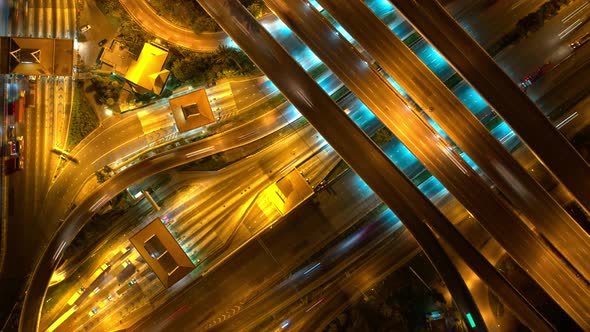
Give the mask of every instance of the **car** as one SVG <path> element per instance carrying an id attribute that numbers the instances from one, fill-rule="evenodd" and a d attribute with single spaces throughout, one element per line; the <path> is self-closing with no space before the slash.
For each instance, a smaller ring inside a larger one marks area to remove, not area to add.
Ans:
<path id="1" fill-rule="evenodd" d="M 91 25 L 87 25 L 89 24 L 82 26 L 81 28 L 81 32 L 83 33 L 91 29 L 92 28 Z"/>
<path id="2" fill-rule="evenodd" d="M 587 34 L 583 36 L 575 41 L 571 43 L 570 42 L 570 47 L 574 50 L 575 50 L 581 47 L 590 41 L 590 33 L 587 33 Z"/>
<path id="3" fill-rule="evenodd" d="M 10 125 L 8 131 L 8 138 L 10 139 L 15 138 L 16 134 L 16 130 L 14 125 Z"/>
<path id="4" fill-rule="evenodd" d="M 100 47 L 104 46 L 107 42 L 108 40 L 106 39 L 101 40 L 98 44 L 99 48 Z"/>
<path id="5" fill-rule="evenodd" d="M 7 144 L 8 150 L 7 148 L 8 155 L 16 155 L 17 153 L 16 146 L 15 142 L 11 141 L 8 141 Z"/>
<path id="6" fill-rule="evenodd" d="M 137 281 L 136 278 L 134 278 L 128 282 L 128 286 L 132 286 L 132 285 L 136 284 Z"/>
<path id="7" fill-rule="evenodd" d="M 98 308 L 94 307 L 96 308 L 94 308 L 89 312 L 88 316 L 90 317 L 94 316 L 98 311 Z"/>

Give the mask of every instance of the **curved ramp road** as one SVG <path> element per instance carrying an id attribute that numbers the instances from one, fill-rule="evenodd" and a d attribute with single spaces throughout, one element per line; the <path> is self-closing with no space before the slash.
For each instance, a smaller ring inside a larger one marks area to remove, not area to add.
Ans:
<path id="1" fill-rule="evenodd" d="M 436 208 L 389 159 L 352 121 L 285 51 L 247 12 L 237 1 L 216 1 L 212 3 L 203 3 L 209 12 L 235 37 L 240 40 L 239 44 L 258 64 L 293 103 L 323 135 L 327 140 L 354 168 L 388 205 L 393 207 L 399 217 L 405 220 L 407 226 L 422 243 L 423 247 L 438 267 L 461 307 L 473 314 L 478 323 L 483 327 L 483 321 L 479 315 L 469 292 L 456 270 L 423 220 L 438 221 L 454 229 L 450 223 Z M 112 180 L 102 186 L 91 198 L 76 208 L 67 222 L 60 228 L 37 267 L 25 300 L 21 321 L 22 331 L 34 331 L 38 324 L 38 315 L 45 289 L 51 275 L 51 271 L 59 260 L 60 254 L 58 250 L 66 242 L 71 241 L 88 216 L 92 214 L 102 202 L 108 201 L 109 193 L 114 190 Z M 147 161 L 141 171 L 147 171 L 156 164 L 172 157 L 168 154 Z M 118 175 L 136 179 L 141 176 L 129 168 Z M 193 152 L 190 157 L 203 157 L 194 152 L 205 150 L 210 150 L 210 146 Z M 307 95 L 302 91 L 317 91 L 312 95 Z M 371 160 L 371 166 L 365 161 Z"/>

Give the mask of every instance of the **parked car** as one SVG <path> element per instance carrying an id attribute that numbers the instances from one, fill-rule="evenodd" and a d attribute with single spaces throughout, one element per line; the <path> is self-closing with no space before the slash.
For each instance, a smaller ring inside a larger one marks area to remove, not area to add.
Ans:
<path id="1" fill-rule="evenodd" d="M 108 40 L 106 39 L 101 40 L 98 44 L 99 48 L 100 47 L 104 46 L 107 42 Z"/>
<path id="2" fill-rule="evenodd" d="M 87 25 L 89 24 L 82 26 L 81 28 L 81 32 L 83 33 L 89 30 L 90 28 L 91 30 L 91 25 Z"/>

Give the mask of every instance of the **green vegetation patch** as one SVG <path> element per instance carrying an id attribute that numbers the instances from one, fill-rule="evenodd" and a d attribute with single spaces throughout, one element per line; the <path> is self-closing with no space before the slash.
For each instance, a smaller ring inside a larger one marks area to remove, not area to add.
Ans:
<path id="1" fill-rule="evenodd" d="M 363 296 L 335 318 L 323 331 L 429 331 L 426 318 L 427 314 L 436 311 L 443 317 L 459 317 L 456 321 L 452 319 L 447 320 L 453 325 L 449 326 L 449 330 L 456 331 L 467 331 L 459 313 L 452 303 L 447 303 L 440 291 L 445 291 L 444 286 L 430 288 L 423 284 L 422 280 L 431 285 L 441 285 L 439 277 L 423 254 L 419 254 L 410 261 L 368 289 L 361 292 Z M 423 279 L 417 278 L 416 273 Z"/>
<path id="2" fill-rule="evenodd" d="M 402 41 L 408 46 L 409 47 L 421 39 L 422 39 L 421 35 L 417 32 L 414 32 L 414 33 L 410 35 Z"/>
<path id="3" fill-rule="evenodd" d="M 121 93 L 123 86 L 124 82 L 119 80 L 113 75 L 96 75 L 91 79 L 92 83 L 92 86 L 95 92 L 96 102 L 102 104 L 106 105 L 110 107 L 114 107 Z"/>
<path id="4" fill-rule="evenodd" d="M 343 85 L 338 89 L 331 95 L 332 99 L 338 103 L 339 101 L 351 93 L 351 91 L 344 85 Z"/>
<path id="5" fill-rule="evenodd" d="M 70 149 L 77 145 L 80 141 L 99 126 L 99 120 L 93 109 L 85 99 L 86 99 L 81 90 L 84 87 L 80 81 L 75 86 L 70 121 L 67 144 L 67 149 Z"/>
<path id="6" fill-rule="evenodd" d="M 99 8 L 109 19 L 114 27 L 117 27 L 119 32 L 117 39 L 123 42 L 128 47 L 130 52 L 137 55 L 140 53 L 144 43 L 148 40 L 153 39 L 154 37 L 141 28 L 130 16 L 121 5 L 118 0 L 102 0 L 95 2 Z"/>
<path id="7" fill-rule="evenodd" d="M 531 13 L 519 20 L 514 28 L 503 36 L 488 49 L 488 53 L 492 56 L 497 54 L 505 48 L 525 38 L 531 33 L 537 31 L 543 26 L 545 22 L 557 15 L 562 8 L 566 5 L 572 2 L 572 0 L 550 0 L 541 5 L 536 11 Z"/>
<path id="8" fill-rule="evenodd" d="M 248 57 L 238 49 L 222 46 L 212 53 L 198 53 L 182 49 L 171 49 L 172 63 L 171 71 L 176 79 L 182 82 L 186 82 L 196 85 L 204 83 L 232 77 L 250 75 L 256 71 L 256 67 Z"/>
<path id="9" fill-rule="evenodd" d="M 195 0 L 148 0 L 148 3 L 154 8 L 157 13 L 175 24 L 192 30 L 197 33 L 222 31 L 219 26 Z M 241 2 L 254 17 L 258 18 L 268 11 L 263 0 L 241 0 Z"/>
<path id="10" fill-rule="evenodd" d="M 450 89 L 452 89 L 459 83 L 463 80 L 461 76 L 457 73 L 456 73 L 444 81 L 444 84 Z"/>
<path id="11" fill-rule="evenodd" d="M 372 135 L 371 139 L 377 144 L 381 146 L 386 144 L 393 139 L 393 135 L 391 131 L 386 127 L 383 127 L 379 129 Z"/>

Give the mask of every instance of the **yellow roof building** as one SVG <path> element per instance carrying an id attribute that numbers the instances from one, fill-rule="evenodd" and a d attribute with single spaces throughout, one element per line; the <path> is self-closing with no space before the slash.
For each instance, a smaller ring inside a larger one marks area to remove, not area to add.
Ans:
<path id="1" fill-rule="evenodd" d="M 163 89 L 170 73 L 167 69 L 162 69 L 168 56 L 168 51 L 151 43 L 145 43 L 137 61 L 132 62 L 125 76 L 128 81 L 136 86 L 159 95 Z"/>

